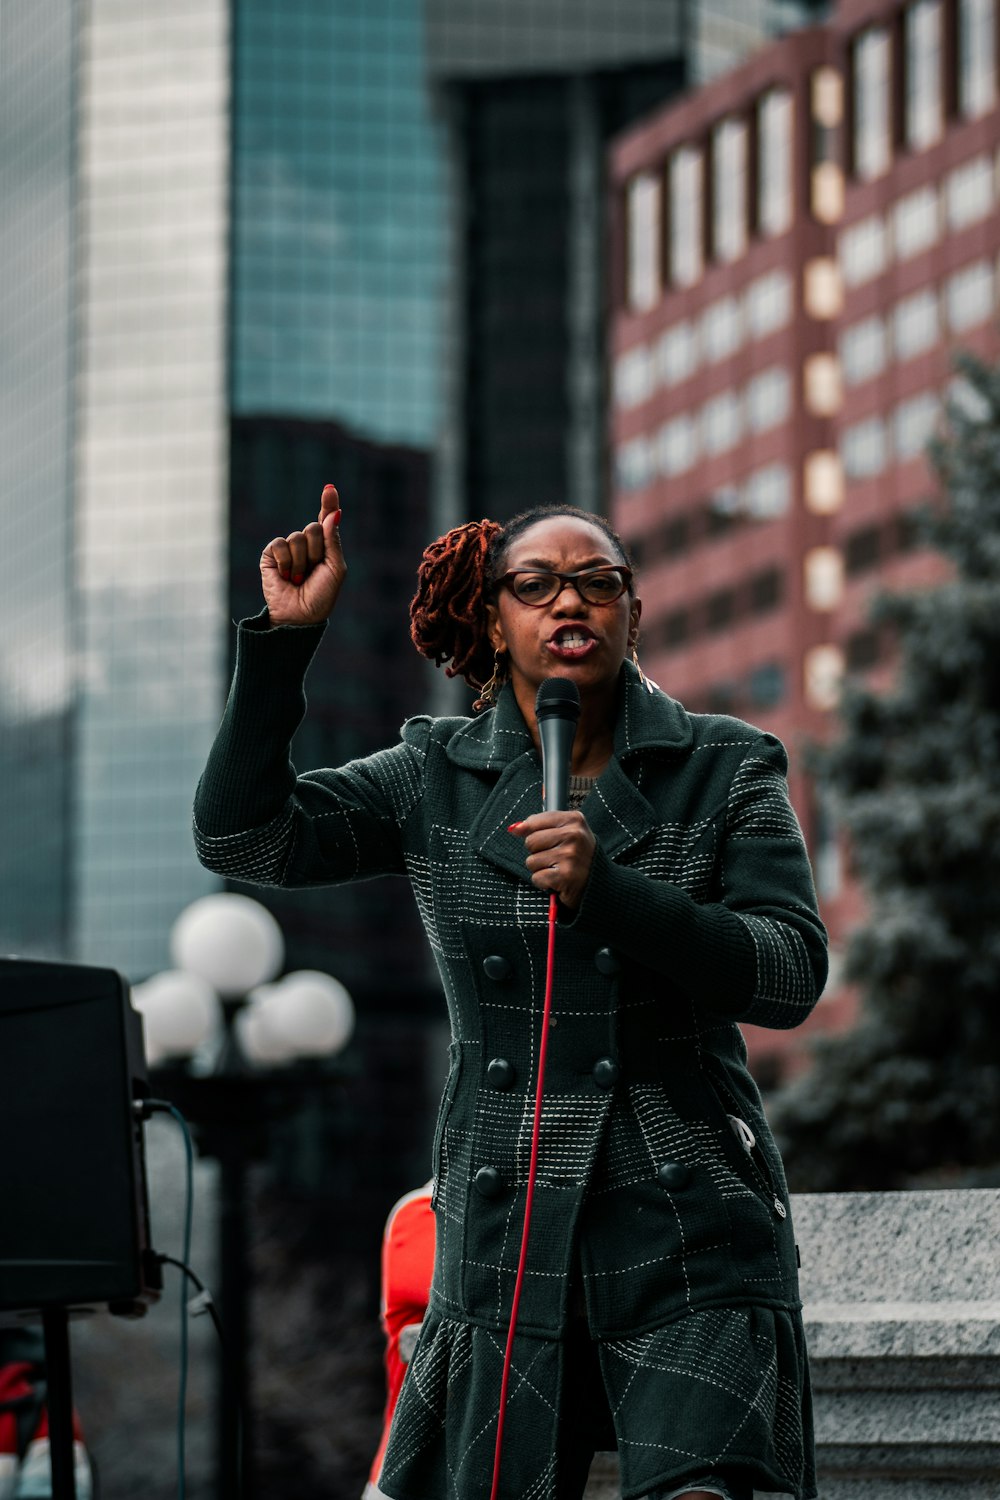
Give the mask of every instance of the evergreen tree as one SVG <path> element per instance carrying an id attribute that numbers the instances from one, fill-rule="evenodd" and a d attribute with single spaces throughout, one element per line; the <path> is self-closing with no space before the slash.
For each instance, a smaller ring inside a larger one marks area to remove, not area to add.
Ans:
<path id="1" fill-rule="evenodd" d="M 862 1020 L 852 1034 L 820 1041 L 811 1073 L 776 1096 L 771 1111 L 793 1186 L 800 1190 L 891 1188 L 965 1173 L 967 1180 L 990 1180 L 986 1169 L 1000 1164 L 1000 372 L 964 356 L 942 433 L 929 449 L 943 495 L 923 519 L 928 541 L 952 562 L 951 581 L 920 594 L 883 596 L 873 607 L 874 622 L 891 630 L 898 653 L 893 688 L 886 694 L 848 683 L 840 712 L 842 731 L 836 743 L 816 755 L 816 770 L 848 835 L 853 866 L 868 894 L 868 915 L 847 948 L 846 974 L 862 991 Z"/>

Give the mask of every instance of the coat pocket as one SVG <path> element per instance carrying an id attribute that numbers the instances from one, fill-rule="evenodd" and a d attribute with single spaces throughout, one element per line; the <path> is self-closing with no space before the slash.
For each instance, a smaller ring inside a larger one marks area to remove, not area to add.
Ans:
<path id="1" fill-rule="evenodd" d="M 780 1220 L 787 1217 L 784 1184 L 773 1170 L 763 1146 L 766 1124 L 759 1109 L 755 1108 L 750 1097 L 742 1097 L 742 1093 L 726 1075 L 724 1069 L 711 1058 L 703 1058 L 704 1077 L 720 1115 L 724 1117 L 723 1141 L 727 1158 L 741 1179 L 767 1206 Z"/>

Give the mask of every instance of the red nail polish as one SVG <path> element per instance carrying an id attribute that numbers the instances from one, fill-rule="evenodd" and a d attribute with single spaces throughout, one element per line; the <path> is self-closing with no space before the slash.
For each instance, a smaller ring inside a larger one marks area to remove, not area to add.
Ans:
<path id="1" fill-rule="evenodd" d="M 291 582 L 295 585 L 300 585 L 304 580 L 304 574 L 296 574 L 291 576 Z"/>
<path id="2" fill-rule="evenodd" d="M 342 511 L 339 507 L 333 514 L 333 524 L 338 527 L 341 519 Z"/>
<path id="3" fill-rule="evenodd" d="M 506 831 L 513 832 L 521 826 L 519 820 L 507 826 L 509 827 Z"/>

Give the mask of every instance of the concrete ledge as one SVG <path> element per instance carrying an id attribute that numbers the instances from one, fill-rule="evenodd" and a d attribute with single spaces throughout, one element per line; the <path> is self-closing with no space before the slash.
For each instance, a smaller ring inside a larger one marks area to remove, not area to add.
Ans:
<path id="1" fill-rule="evenodd" d="M 791 1204 L 802 1263 L 801 1283 L 815 1403 L 820 1500 L 997 1500 L 1000 1495 L 1000 1190 L 987 1189 L 912 1193 L 798 1195 Z M 614 1455 L 599 1455 L 592 1470 L 587 1500 L 610 1500 L 619 1493 Z"/>

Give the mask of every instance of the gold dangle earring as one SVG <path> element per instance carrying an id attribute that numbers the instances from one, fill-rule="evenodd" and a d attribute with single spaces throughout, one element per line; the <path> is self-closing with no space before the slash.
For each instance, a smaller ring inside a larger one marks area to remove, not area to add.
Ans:
<path id="1" fill-rule="evenodd" d="M 628 645 L 630 649 L 630 658 L 637 672 L 641 685 L 645 687 L 646 691 L 652 694 L 654 691 L 652 684 L 646 679 L 638 659 L 637 652 L 637 636 L 629 636 Z"/>
<path id="2" fill-rule="evenodd" d="M 475 712 L 486 708 L 494 706 L 498 694 L 505 680 L 505 673 L 503 659 L 504 653 L 498 648 L 495 652 L 493 673 L 489 680 L 483 685 L 479 696 L 472 705 Z"/>

